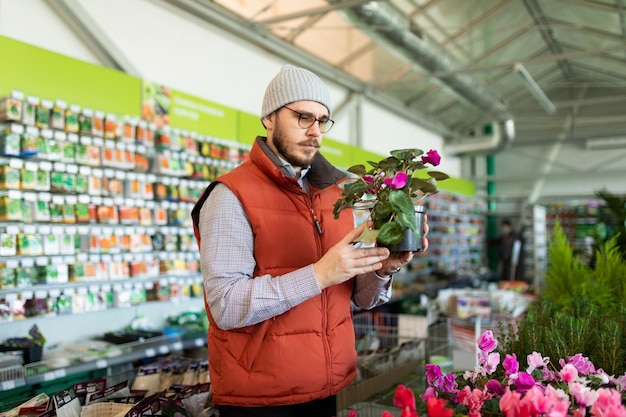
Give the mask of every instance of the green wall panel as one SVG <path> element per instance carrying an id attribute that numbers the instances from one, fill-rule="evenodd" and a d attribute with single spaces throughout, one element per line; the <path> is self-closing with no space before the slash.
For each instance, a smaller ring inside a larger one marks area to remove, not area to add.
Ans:
<path id="1" fill-rule="evenodd" d="M 5 37 L 0 36 L 0 50 L 2 54 L 3 62 L 0 66 L 0 95 L 6 95 L 15 89 L 23 91 L 27 95 L 36 95 L 43 99 L 55 100 L 60 99 L 64 100 L 69 104 L 74 104 L 120 115 L 140 116 L 141 106 L 141 80 L 119 71 L 88 63 Z"/>

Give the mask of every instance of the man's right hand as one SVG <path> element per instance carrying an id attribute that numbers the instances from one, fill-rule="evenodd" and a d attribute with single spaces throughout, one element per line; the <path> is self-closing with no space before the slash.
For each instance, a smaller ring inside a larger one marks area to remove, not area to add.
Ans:
<path id="1" fill-rule="evenodd" d="M 339 284 L 346 281 L 354 276 L 379 270 L 383 266 L 382 261 L 388 258 L 390 254 L 388 248 L 371 247 L 367 248 L 359 247 L 355 247 L 354 243 L 357 239 L 368 226 L 367 221 L 351 231 L 339 242 L 323 255 L 319 261 L 313 264 L 314 272 L 320 289 Z"/>

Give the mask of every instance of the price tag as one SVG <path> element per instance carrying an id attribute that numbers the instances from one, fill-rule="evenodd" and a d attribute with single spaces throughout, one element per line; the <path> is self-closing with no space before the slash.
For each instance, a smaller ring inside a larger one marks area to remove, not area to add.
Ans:
<path id="1" fill-rule="evenodd" d="M 86 287 L 78 287 L 76 291 L 77 291 L 78 294 L 82 295 L 86 295 L 88 292 L 88 288 Z"/>
<path id="2" fill-rule="evenodd" d="M 97 293 L 99 291 L 99 287 L 96 285 L 91 285 L 89 288 L 89 292 L 93 293 Z"/>
<path id="3" fill-rule="evenodd" d="M 144 288 L 148 290 L 150 290 L 154 288 L 154 283 L 151 281 L 147 282 L 144 283 Z"/>
<path id="4" fill-rule="evenodd" d="M 120 284 L 114 284 L 113 286 L 113 290 L 116 292 L 120 292 L 122 289 L 122 285 Z"/>
<path id="5" fill-rule="evenodd" d="M 118 263 L 122 261 L 122 255 L 120 254 L 114 254 L 116 255 L 112 255 L 112 257 L 113 261 Z"/>
<path id="6" fill-rule="evenodd" d="M 68 235 L 75 234 L 76 234 L 76 226 L 67 226 L 65 229 L 65 234 L 70 234 Z"/>
<path id="7" fill-rule="evenodd" d="M 103 138 L 98 137 L 94 137 L 93 140 L 94 145 L 102 147 L 104 143 L 104 142 Z"/>
<path id="8" fill-rule="evenodd" d="M 68 164 L 66 167 L 67 172 L 71 174 L 77 174 L 78 172 L 78 166 L 73 164 Z"/>
<path id="9" fill-rule="evenodd" d="M 85 166 L 81 166 L 79 170 L 80 174 L 85 175 L 90 175 L 92 171 L 91 167 Z"/>
<path id="10" fill-rule="evenodd" d="M 105 292 L 109 292 L 111 289 L 111 285 L 109 284 L 103 284 L 101 287 L 102 291 Z"/>
<path id="11" fill-rule="evenodd" d="M 77 134 L 73 133 L 68 133 L 67 137 L 68 141 L 74 143 L 78 143 L 79 141 L 79 137 Z"/>
<path id="12" fill-rule="evenodd" d="M 82 262 L 86 262 L 88 260 L 89 256 L 87 253 L 79 253 L 76 258 L 78 261 Z"/>
<path id="13" fill-rule="evenodd" d="M 124 289 L 129 290 L 131 290 L 133 288 L 133 284 L 128 282 L 127 282 L 123 283 L 123 285 Z"/>
<path id="14" fill-rule="evenodd" d="M 37 162 L 27 161 L 24 165 L 25 170 L 30 171 L 37 171 L 38 167 L 38 164 L 36 163 Z"/>
<path id="15" fill-rule="evenodd" d="M 21 260 L 21 266 L 24 267 L 30 267 L 34 266 L 34 260 L 31 258 L 26 258 Z"/>
<path id="16" fill-rule="evenodd" d="M 61 162 L 55 162 L 54 165 L 54 170 L 60 172 L 65 172 L 66 170 L 66 164 Z"/>
<path id="17" fill-rule="evenodd" d="M 48 265 L 48 259 L 49 258 L 41 256 L 43 257 L 37 257 L 35 260 L 36 265 L 39 266 L 43 266 Z"/>
<path id="18" fill-rule="evenodd" d="M 115 177 L 120 180 L 124 180 L 128 177 L 127 176 L 126 172 L 122 171 L 116 171 L 115 176 Z"/>
<path id="19" fill-rule="evenodd" d="M 172 350 L 181 350 L 183 349 L 183 345 L 182 342 L 176 342 L 172 344 Z"/>
<path id="20" fill-rule="evenodd" d="M 56 379 L 54 372 L 50 371 L 52 372 L 47 372 L 43 374 L 43 380 L 46 381 L 51 381 L 55 379 Z"/>
<path id="21" fill-rule="evenodd" d="M 85 235 L 89 234 L 89 226 L 85 226 L 84 225 L 80 226 L 77 226 L 77 233 L 80 235 Z"/>
<path id="22" fill-rule="evenodd" d="M 102 359 L 101 359 L 97 361 L 96 362 L 96 367 L 99 369 L 107 368 L 108 367 L 108 363 L 106 360 Z"/>
<path id="23" fill-rule="evenodd" d="M 54 371 L 55 378 L 63 378 L 67 376 L 67 373 L 65 369 L 59 369 Z"/>
<path id="24" fill-rule="evenodd" d="M 38 233 L 42 235 L 46 235 L 50 234 L 51 229 L 49 225 L 43 225 L 38 227 Z M 7 232 L 10 233 L 8 229 L 7 227 Z"/>
<path id="25" fill-rule="evenodd" d="M 35 292 L 35 299 L 41 299 L 46 298 L 47 292 L 44 290 L 38 290 L 36 291 Z"/>
<path id="26" fill-rule="evenodd" d="M 50 296 L 54 298 L 59 297 L 60 293 L 60 290 L 58 289 L 50 289 L 49 292 Z"/>
<path id="27" fill-rule="evenodd" d="M 27 300 L 29 300 L 33 298 L 33 291 L 23 291 L 21 294 L 22 299 Z"/>
<path id="28" fill-rule="evenodd" d="M 18 268 L 19 266 L 19 261 L 15 259 L 11 259 L 6 261 L 6 267 L 9 268 Z"/>
<path id="29" fill-rule="evenodd" d="M 22 197 L 22 192 L 17 190 L 10 190 L 9 189 L 8 194 L 9 199 L 21 199 Z"/>
<path id="30" fill-rule="evenodd" d="M 150 348 L 145 350 L 145 356 L 148 357 L 152 357 L 156 356 L 156 351 L 154 349 Z"/>
<path id="31" fill-rule="evenodd" d="M 1 385 L 3 391 L 7 391 L 15 388 L 16 386 L 14 379 L 9 381 L 3 381 Z"/>
<path id="32" fill-rule="evenodd" d="M 170 352 L 170 348 L 168 346 L 164 345 L 159 347 L 159 352 L 162 354 L 166 354 Z"/>
<path id="33" fill-rule="evenodd" d="M 9 163 L 9 166 L 12 168 L 16 169 L 20 169 L 22 168 L 24 163 L 22 160 L 18 159 L 11 159 Z"/>
<path id="34" fill-rule="evenodd" d="M 204 346 L 205 342 L 204 339 L 202 339 L 198 338 L 194 340 L 194 343 L 196 347 L 200 347 Z"/>
<path id="35" fill-rule="evenodd" d="M 49 259 L 51 260 L 50 261 L 51 265 L 59 265 L 64 263 L 62 257 L 53 257 Z"/>
<path id="36" fill-rule="evenodd" d="M 124 253 L 123 256 L 123 260 L 128 262 L 133 261 L 134 257 L 134 254 L 132 253 Z"/>

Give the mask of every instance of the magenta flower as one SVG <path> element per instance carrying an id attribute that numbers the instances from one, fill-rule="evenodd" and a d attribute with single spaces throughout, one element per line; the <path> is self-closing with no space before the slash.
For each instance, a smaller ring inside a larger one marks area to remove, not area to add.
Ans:
<path id="1" fill-rule="evenodd" d="M 427 401 L 430 398 L 437 398 L 437 391 L 432 387 L 428 387 L 425 391 L 420 397 L 423 401 Z"/>
<path id="2" fill-rule="evenodd" d="M 443 392 L 456 393 L 457 391 L 458 385 L 456 381 L 456 378 L 454 374 L 446 374 L 441 380 L 440 384 L 439 385 L 435 385 L 435 387 L 439 389 Z"/>
<path id="3" fill-rule="evenodd" d="M 440 165 L 439 164 L 441 160 L 441 157 L 436 150 L 430 149 L 426 154 L 421 157 L 422 162 L 427 163 L 429 163 L 434 166 Z"/>
<path id="4" fill-rule="evenodd" d="M 427 383 L 432 386 L 434 382 L 439 379 L 442 378 L 443 375 L 439 366 L 440 365 L 432 364 L 426 364 L 425 368 L 425 372 L 427 379 Z"/>
<path id="5" fill-rule="evenodd" d="M 401 189 L 405 187 L 407 185 L 408 181 L 408 176 L 406 172 L 399 172 L 392 178 L 388 178 L 384 179 L 384 184 L 391 187 L 395 189 Z"/>
<path id="6" fill-rule="evenodd" d="M 481 334 L 478 338 L 477 343 L 480 350 L 487 353 L 491 352 L 496 349 L 498 344 L 497 340 L 493 337 L 493 333 L 490 329 Z"/>
<path id="7" fill-rule="evenodd" d="M 534 386 L 535 386 L 536 382 L 533 377 L 529 374 L 525 372 L 519 372 L 516 379 L 513 381 L 515 386 L 522 394 Z"/>
<path id="8" fill-rule="evenodd" d="M 506 354 L 505 358 L 502 364 L 505 370 L 505 376 L 508 377 L 512 375 L 512 374 L 516 374 L 519 370 L 519 362 L 517 361 L 516 354 L 513 353 L 512 355 Z"/>
<path id="9" fill-rule="evenodd" d="M 488 391 L 498 396 L 502 396 L 504 394 L 505 390 L 503 386 L 498 380 L 492 379 L 493 380 L 489 380 L 486 384 L 486 387 Z"/>

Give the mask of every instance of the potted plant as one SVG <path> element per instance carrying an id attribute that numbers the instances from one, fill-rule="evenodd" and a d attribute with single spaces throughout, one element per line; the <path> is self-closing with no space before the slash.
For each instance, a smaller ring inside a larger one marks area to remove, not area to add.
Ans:
<path id="1" fill-rule="evenodd" d="M 424 206 L 418 203 L 429 195 L 437 193 L 437 182 L 449 178 L 447 174 L 437 171 L 428 171 L 428 178 L 424 179 L 414 176 L 418 171 L 439 165 L 441 158 L 436 150 L 431 150 L 426 153 L 419 149 L 399 149 L 391 151 L 389 156 L 377 162 L 367 161 L 372 168 L 368 169 L 363 165 L 356 165 L 349 168 L 348 172 L 355 175 L 345 182 L 341 198 L 334 204 L 334 214 L 336 219 L 342 210 L 348 208 L 369 210 L 368 217 L 372 220 L 374 228 L 363 233 L 360 239 L 364 244 L 371 244 L 375 242 L 380 246 L 385 246 L 394 251 L 421 251 L 421 230 L 424 212 Z M 410 243 L 410 246 L 397 246 L 401 243 Z"/>

